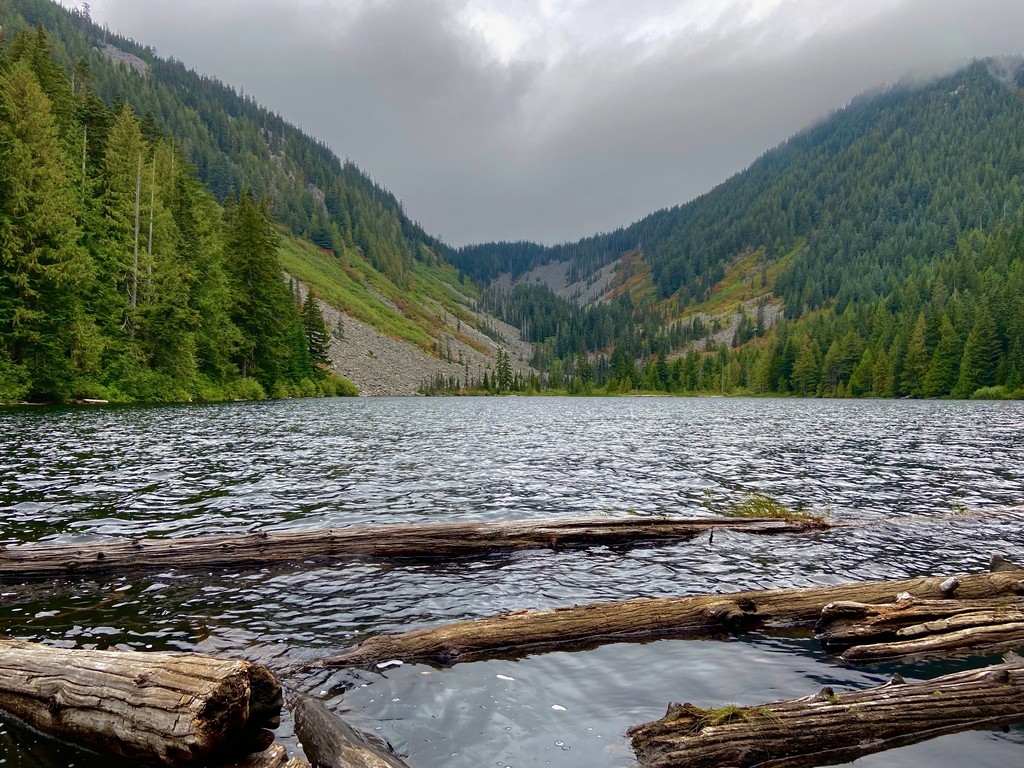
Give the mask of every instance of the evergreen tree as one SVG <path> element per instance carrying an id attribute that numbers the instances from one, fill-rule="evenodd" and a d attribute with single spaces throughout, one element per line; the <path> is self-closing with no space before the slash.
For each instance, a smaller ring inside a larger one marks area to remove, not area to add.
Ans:
<path id="1" fill-rule="evenodd" d="M 978 308 L 974 325 L 968 336 L 960 366 L 959 376 L 956 390 L 959 396 L 968 397 L 978 388 L 996 385 L 997 368 L 1001 351 L 996 326 L 986 301 Z"/>
<path id="2" fill-rule="evenodd" d="M 13 63 L 0 77 L 0 257 L 3 268 L 0 278 L 0 344 L 4 349 L 3 357 L 25 366 L 32 390 L 37 394 L 62 399 L 70 395 L 75 374 L 76 346 L 88 336 L 87 321 L 82 315 L 80 296 L 90 272 L 88 257 L 80 246 L 73 190 L 49 102 L 27 61 Z"/>
<path id="3" fill-rule="evenodd" d="M 330 350 L 331 335 L 319 305 L 311 289 L 309 290 L 302 308 L 302 317 L 305 334 L 308 341 L 308 352 L 311 360 L 318 370 L 328 369 L 331 365 Z"/>
<path id="4" fill-rule="evenodd" d="M 932 356 L 924 384 L 924 393 L 930 397 L 940 397 L 950 394 L 956 384 L 959 374 L 959 361 L 962 355 L 959 338 L 949 318 L 943 313 L 940 322 L 940 338 Z"/>
<path id="5" fill-rule="evenodd" d="M 258 204 L 248 191 L 244 190 L 228 215 L 226 252 L 228 269 L 233 278 L 234 297 L 233 320 L 240 330 L 243 338 L 238 365 L 243 378 L 251 376 L 257 379 L 266 391 L 271 392 L 284 373 L 290 349 L 289 341 L 291 321 L 298 321 L 297 312 L 281 273 L 277 258 L 279 239 L 265 199 Z"/>
<path id="6" fill-rule="evenodd" d="M 918 316 L 904 356 L 903 367 L 901 382 L 902 391 L 911 396 L 918 397 L 924 394 L 925 382 L 929 367 L 929 357 L 926 345 L 926 318 L 922 312 Z"/>
<path id="7" fill-rule="evenodd" d="M 872 395 L 880 398 L 892 397 L 894 393 L 894 380 L 895 378 L 889 354 L 884 348 L 878 351 L 872 371 Z"/>
<path id="8" fill-rule="evenodd" d="M 820 352 L 817 342 L 805 334 L 800 344 L 800 351 L 793 368 L 791 377 L 793 389 L 805 397 L 809 394 L 814 394 L 819 380 L 819 360 Z"/>

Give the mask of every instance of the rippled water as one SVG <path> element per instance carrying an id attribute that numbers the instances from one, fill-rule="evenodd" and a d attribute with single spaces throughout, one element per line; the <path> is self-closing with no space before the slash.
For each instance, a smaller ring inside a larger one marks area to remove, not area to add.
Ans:
<path id="1" fill-rule="evenodd" d="M 5 636 L 77 646 L 197 650 L 256 659 L 275 666 L 344 649 L 372 634 L 430 626 L 504 611 L 606 600 L 980 570 L 994 550 L 1024 563 L 1024 404 L 984 403 L 754 400 L 484 398 L 322 400 L 184 407 L 11 410 L 0 411 L 0 544 L 53 539 L 70 543 L 112 536 L 176 536 L 275 528 L 459 519 L 504 519 L 600 513 L 704 513 L 707 494 L 722 500 L 754 489 L 864 524 L 809 536 L 761 537 L 722 532 L 680 545 L 622 551 L 533 552 L 440 564 L 399 564 L 371 561 L 280 567 L 249 572 L 157 573 L 104 580 L 0 586 L 0 629 Z M 386 738 L 416 768 L 498 765 L 629 766 L 630 757 L 625 728 L 661 716 L 670 699 L 712 705 L 761 702 L 816 692 L 824 683 L 840 689 L 876 684 L 896 668 L 852 669 L 822 654 L 809 638 L 751 635 L 732 642 L 665 641 L 460 665 L 446 670 L 410 665 L 380 673 L 350 670 L 287 681 L 324 700 L 358 727 Z M 859 761 L 867 766 L 1020 766 L 1024 732 L 960 734 Z M 9 733 L 0 735 L 0 759 L 11 765 L 40 765 Z M 989 660 L 900 667 L 905 677 L 929 677 Z M 88 764 L 88 759 L 43 751 L 52 764 Z M 286 722 L 281 737 L 298 750 Z"/>

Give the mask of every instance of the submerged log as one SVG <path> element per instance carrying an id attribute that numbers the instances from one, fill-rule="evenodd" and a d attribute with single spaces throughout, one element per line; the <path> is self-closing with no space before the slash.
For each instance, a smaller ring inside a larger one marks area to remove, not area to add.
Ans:
<path id="1" fill-rule="evenodd" d="M 966 730 L 999 727 L 1024 721 L 1024 664 L 1009 663 L 974 671 L 943 676 L 927 682 L 905 683 L 899 678 L 884 686 L 838 695 L 826 687 L 818 695 L 755 707 L 729 707 L 708 711 L 689 704 L 672 704 L 663 719 L 628 730 L 641 768 L 714 768 L 720 766 L 771 766 L 775 768 L 800 768 L 847 763 L 863 756 Z"/>
<path id="2" fill-rule="evenodd" d="M 828 650 L 844 649 L 842 657 L 851 661 L 870 662 L 905 657 L 944 656 L 968 651 L 976 653 L 1010 649 L 1024 644 L 1024 600 L 1014 599 L 969 601 L 953 600 L 918 600 L 907 597 L 892 604 L 868 605 L 851 602 L 838 602 L 826 606 L 816 627 L 816 636 Z"/>
<path id="3" fill-rule="evenodd" d="M 348 653 L 311 663 L 305 666 L 366 666 L 390 660 L 421 661 L 443 665 L 492 657 L 509 657 L 542 650 L 560 650 L 607 643 L 677 637 L 705 637 L 731 633 L 766 625 L 814 625 L 826 605 L 840 601 L 864 603 L 889 603 L 901 592 L 920 598 L 940 598 L 949 591 L 942 588 L 950 580 L 940 576 L 885 581 L 857 582 L 833 586 L 798 589 L 778 589 L 735 593 L 601 603 L 539 611 L 522 611 L 407 633 L 372 637 Z M 1024 570 L 1003 570 L 997 572 L 959 576 L 958 597 L 963 601 L 1024 594 Z"/>
<path id="4" fill-rule="evenodd" d="M 261 665 L 193 655 L 61 649 L 33 643 L 0 641 L 0 710 L 38 732 L 70 744 L 144 764 L 172 766 L 195 766 L 217 756 L 243 755 L 268 748 L 274 737 L 266 729 L 278 727 L 282 702 L 281 689 L 271 674 Z"/>
<path id="5" fill-rule="evenodd" d="M 296 561 L 319 561 L 355 556 L 394 558 L 447 558 L 480 555 L 494 552 L 546 548 L 556 549 L 690 540 L 703 532 L 718 529 L 764 534 L 808 532 L 826 529 L 832 525 L 815 517 L 788 519 L 758 518 L 599 518 L 559 518 L 513 521 L 401 524 L 315 530 L 260 532 L 244 535 L 223 535 L 186 538 L 120 540 L 71 545 L 53 544 L 28 544 L 0 548 L 0 579 L 7 581 L 52 578 L 71 575 L 107 573 L 133 569 L 200 568 L 215 566 L 245 567 Z"/>
<path id="6" fill-rule="evenodd" d="M 320 702 L 304 695 L 289 693 L 288 704 L 295 721 L 295 732 L 313 768 L 408 768 L 406 764 L 391 752 L 382 742 L 350 727 Z"/>

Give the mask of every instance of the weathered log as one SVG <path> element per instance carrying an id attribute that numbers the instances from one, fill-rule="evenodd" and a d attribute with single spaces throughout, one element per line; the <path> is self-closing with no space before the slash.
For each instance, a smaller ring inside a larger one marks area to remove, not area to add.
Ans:
<path id="1" fill-rule="evenodd" d="M 34 543 L 0 548 L 0 579 L 10 582 L 84 574 L 99 574 L 134 569 L 199 568 L 215 566 L 247 567 L 294 561 L 318 561 L 357 556 L 392 558 L 446 558 L 483 555 L 494 552 L 546 548 L 556 549 L 683 541 L 716 528 L 762 534 L 809 532 L 830 528 L 831 524 L 814 517 L 792 519 L 694 518 L 631 518 L 560 518 L 514 521 L 434 523 L 406 525 L 401 524 L 316 530 L 257 532 L 251 534 L 105 541 L 72 545 Z"/>
<path id="2" fill-rule="evenodd" d="M 34 643 L 0 641 L 0 710 L 33 729 L 58 740 L 101 753 L 126 758 L 137 763 L 170 766 L 193 766 L 215 756 L 241 755 L 265 749 L 274 738 L 266 729 L 278 726 L 282 703 L 281 690 L 273 676 L 261 665 L 193 655 L 61 649 Z"/>
<path id="3" fill-rule="evenodd" d="M 939 598 L 946 594 L 941 587 L 949 580 L 942 576 L 854 583 L 803 589 L 782 589 L 601 603 L 539 611 L 522 611 L 406 633 L 371 637 L 349 653 L 310 663 L 307 667 L 336 666 L 366 666 L 390 660 L 419 661 L 445 665 L 491 657 L 510 657 L 543 650 L 557 650 L 616 642 L 676 637 L 703 637 L 727 634 L 766 625 L 814 625 L 826 605 L 840 601 L 867 603 L 889 603 L 901 592 L 920 598 Z M 1001 570 L 997 572 L 961 576 L 957 594 L 963 601 L 1024 594 L 1024 570 Z"/>
<path id="4" fill-rule="evenodd" d="M 276 743 L 264 751 L 250 755 L 240 762 L 233 763 L 222 768 L 310 768 L 309 764 L 297 757 L 288 758 L 287 751 L 283 745 Z"/>
<path id="5" fill-rule="evenodd" d="M 350 727 L 320 702 L 298 693 L 289 693 L 288 705 L 294 717 L 296 734 L 313 768 L 407 768 L 406 764 L 390 751 L 385 744 Z"/>
<path id="6" fill-rule="evenodd" d="M 893 641 L 975 627 L 1019 622 L 1024 621 L 1024 599 L 1006 598 L 995 600 L 924 600 L 907 597 L 892 603 L 874 604 L 840 601 L 825 606 L 815 627 L 815 636 L 827 650 L 835 650 L 855 645 Z"/>
<path id="7" fill-rule="evenodd" d="M 641 768 L 714 768 L 720 766 L 770 766 L 774 768 L 800 768 L 847 763 L 863 756 L 966 730 L 998 727 L 1024 721 L 1024 665 L 1011 663 L 909 684 L 897 678 L 892 683 L 875 688 L 837 695 L 828 687 L 817 695 L 755 707 L 727 707 L 717 710 L 703 710 L 688 704 L 671 704 L 665 718 L 628 730 Z"/>
<path id="8" fill-rule="evenodd" d="M 918 600 L 906 596 L 891 604 L 873 605 L 842 601 L 826 605 L 815 628 L 816 637 L 827 650 L 843 650 L 842 656 L 845 660 L 865 663 L 909 657 L 920 658 L 990 652 L 1015 648 L 1024 645 L 1024 600 L 1013 599 L 965 601 L 959 600 Z"/>

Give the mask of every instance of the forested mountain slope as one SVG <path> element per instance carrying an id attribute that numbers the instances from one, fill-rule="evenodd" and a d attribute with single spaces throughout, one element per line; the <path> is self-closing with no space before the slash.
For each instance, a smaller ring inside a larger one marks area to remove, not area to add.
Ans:
<path id="1" fill-rule="evenodd" d="M 231 88 L 94 25 L 87 16 L 44 0 L 0 0 L 4 44 L 0 52 L 0 128 L 5 133 L 0 155 L 5 181 L 0 191 L 0 222 L 3 226 L 3 271 L 0 278 L 0 400 L 99 398 L 139 400 L 211 399 L 337 391 L 339 383 L 325 374 L 328 346 L 347 361 L 333 366 L 360 378 L 377 392 L 412 393 L 417 387 L 404 380 L 397 390 L 373 379 L 399 371 L 465 377 L 465 370 L 490 366 L 498 346 L 478 329 L 492 332 L 489 321 L 470 309 L 480 297 L 475 283 L 446 263 L 444 247 L 407 218 L 397 200 L 350 163 L 341 163 L 331 150 Z M 310 286 L 327 314 L 344 312 L 366 343 L 356 348 L 339 317 L 324 337 L 321 321 L 298 306 Z M 375 356 L 374 347 L 395 351 L 390 368 L 360 363 Z"/>
<path id="2" fill-rule="evenodd" d="M 564 372 L 574 357 L 587 352 L 606 377 L 659 389 L 844 393 L 885 395 L 970 395 L 984 386 L 1022 387 L 1022 216 L 1024 212 L 1024 64 L 1019 57 L 979 61 L 952 75 L 924 85 L 898 85 L 855 102 L 762 156 L 751 166 L 693 202 L 658 212 L 619 231 L 548 249 L 530 243 L 490 244 L 459 249 L 452 262 L 484 280 L 505 271 L 519 276 L 541 264 L 566 260 L 570 280 L 587 280 L 599 267 L 614 262 L 616 272 L 602 303 L 582 310 L 556 299 L 542 287 L 521 285 L 510 293 L 491 290 L 489 305 L 529 330 L 532 340 L 545 343 L 548 362 L 559 361 Z M 663 362 L 659 375 L 653 362 L 695 350 L 695 339 L 714 356 L 694 356 L 685 375 Z M 774 333 L 764 318 L 781 299 L 790 322 Z M 936 353 L 945 367 L 924 384 Z M 621 351 L 616 365 L 601 365 L 614 349 Z M 971 335 L 986 348 L 978 364 Z"/>

